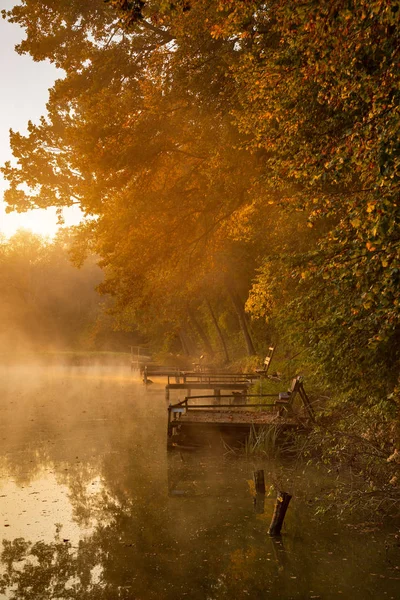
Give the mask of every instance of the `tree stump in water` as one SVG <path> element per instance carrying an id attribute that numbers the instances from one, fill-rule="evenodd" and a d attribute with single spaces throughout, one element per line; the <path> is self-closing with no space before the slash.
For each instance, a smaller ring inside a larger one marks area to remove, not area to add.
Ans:
<path id="1" fill-rule="evenodd" d="M 269 536 L 280 536 L 281 530 L 284 520 L 289 503 L 292 497 L 291 495 L 285 492 L 278 492 L 278 496 L 275 505 L 274 511 L 269 530 Z"/>

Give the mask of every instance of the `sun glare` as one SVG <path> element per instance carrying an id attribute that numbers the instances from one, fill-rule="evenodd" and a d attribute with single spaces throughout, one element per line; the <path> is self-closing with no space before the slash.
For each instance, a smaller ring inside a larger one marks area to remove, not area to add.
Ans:
<path id="1" fill-rule="evenodd" d="M 12 158 L 11 150 L 9 144 L 9 128 L 25 134 L 28 121 L 37 122 L 42 114 L 46 114 L 46 104 L 49 94 L 48 90 L 52 87 L 56 78 L 63 76 L 63 72 L 47 61 L 35 62 L 29 56 L 18 54 L 13 48 L 24 38 L 24 31 L 17 25 L 0 18 L 0 36 L 2 45 L 0 67 L 0 79 L 3 84 L 0 96 L 0 166 Z M 5 213 L 5 205 L 2 200 L 6 184 L 0 173 L 0 234 L 10 238 L 19 228 L 28 229 L 40 235 L 52 237 L 56 234 L 58 228 L 56 211 L 54 208 L 45 210 L 33 210 L 26 213 Z M 66 226 L 79 223 L 82 213 L 74 206 L 63 211 Z M 14 0 L 0 0 L 1 8 L 10 9 L 18 2 Z"/>
<path id="2" fill-rule="evenodd" d="M 57 220 L 56 210 L 53 208 L 32 210 L 26 213 L 6 213 L 4 203 L 0 207 L 0 233 L 7 237 L 11 237 L 17 230 L 22 228 L 30 230 L 35 233 L 48 237 L 54 237 L 59 227 Z M 68 226 L 77 225 L 81 220 L 82 214 L 78 207 L 71 207 L 63 210 L 65 225 Z"/>

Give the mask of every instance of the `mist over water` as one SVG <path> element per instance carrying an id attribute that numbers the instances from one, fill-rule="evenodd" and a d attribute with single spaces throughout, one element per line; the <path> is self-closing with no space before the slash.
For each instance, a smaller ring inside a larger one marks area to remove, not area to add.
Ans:
<path id="1" fill-rule="evenodd" d="M 144 387 L 136 374 L 131 374 L 128 367 L 26 366 L 0 368 L 0 526 L 3 543 L 0 590 L 0 598 L 43 599 L 59 598 L 212 599 L 260 597 L 291 598 L 374 598 L 381 596 L 395 599 L 400 580 L 399 551 L 395 538 L 365 525 L 364 532 L 334 515 L 316 516 L 317 497 L 333 483 L 323 475 L 296 466 L 262 459 L 242 460 L 218 454 L 166 452 L 167 408 L 162 384 Z M 282 539 L 274 542 L 267 534 L 275 498 L 274 486 L 283 486 L 293 494 Z M 265 498 L 264 512 L 255 510 L 251 482 L 253 470 L 263 467 L 271 494 Z"/>

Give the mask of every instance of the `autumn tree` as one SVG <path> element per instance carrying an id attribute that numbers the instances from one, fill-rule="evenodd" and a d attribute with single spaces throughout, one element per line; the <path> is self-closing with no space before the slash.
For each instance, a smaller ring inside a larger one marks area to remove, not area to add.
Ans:
<path id="1" fill-rule="evenodd" d="M 121 310 L 132 308 L 146 319 L 146 309 L 159 309 L 159 299 L 163 298 L 164 311 L 173 323 L 185 320 L 191 306 L 196 305 L 202 281 L 229 237 L 236 236 L 242 225 L 241 210 L 253 202 L 252 180 L 258 168 L 257 159 L 240 147 L 238 134 L 225 110 L 221 109 L 221 94 L 226 95 L 230 82 L 223 77 L 225 57 L 213 54 L 219 43 L 210 38 L 208 49 L 203 48 L 202 66 L 193 71 L 193 81 L 187 86 L 186 70 L 172 41 L 177 41 L 177 33 L 167 31 L 163 24 L 141 19 L 132 32 L 122 28 L 114 12 L 93 2 L 93 20 L 85 8 L 49 2 L 45 6 L 52 19 L 43 21 L 31 1 L 11 10 L 9 18 L 22 24 L 33 23 L 19 51 L 29 51 L 37 59 L 49 58 L 66 71 L 66 77 L 55 84 L 48 103 L 49 116 L 36 126 L 31 124 L 27 138 L 14 133 L 11 140 L 19 165 L 6 165 L 4 173 L 11 185 L 6 197 L 11 208 L 22 210 L 34 206 L 63 206 L 78 202 L 89 219 L 81 228 L 81 250 L 88 244 L 91 250 L 102 257 L 101 263 L 107 275 L 103 290 L 117 295 Z M 20 185 L 24 182 L 31 188 L 28 192 Z M 248 351 L 253 352 L 251 342 L 247 341 Z"/>
<path id="2" fill-rule="evenodd" d="M 281 41 L 278 48 L 270 47 L 256 31 L 252 50 L 244 56 L 236 76 L 242 91 L 242 106 L 237 113 L 239 128 L 249 136 L 253 150 L 263 148 L 266 152 L 267 185 L 281 190 L 285 203 L 308 212 L 308 226 L 329 228 L 314 253 L 289 261 L 291 272 L 295 269 L 299 284 L 291 304 L 298 328 L 328 372 L 343 383 L 359 381 L 377 367 L 393 385 L 398 375 L 399 358 L 398 354 L 399 316 L 397 293 L 399 282 L 399 211 L 398 207 L 399 155 L 399 75 L 396 58 L 399 42 L 399 3 L 375 2 L 339 2 L 272 3 L 276 30 Z"/>
<path id="3" fill-rule="evenodd" d="M 104 288 L 117 294 L 122 309 L 132 304 L 155 315 L 160 299 L 175 322 L 182 321 L 185 308 L 193 304 L 221 256 L 229 256 L 231 247 L 251 248 L 253 260 L 248 263 L 250 280 L 257 265 L 261 270 L 248 306 L 264 318 L 279 304 L 300 344 L 307 344 L 331 377 L 340 363 L 343 384 L 352 382 L 352 365 L 358 364 L 357 378 L 378 359 L 394 381 L 397 376 L 398 300 L 398 107 L 399 73 L 397 67 L 399 2 L 337 0 L 333 1 L 209 2 L 205 0 L 172 3 L 112 1 L 107 5 L 93 0 L 83 7 L 49 0 L 38 10 L 34 0 L 27 0 L 8 14 L 8 18 L 29 27 L 20 49 L 38 59 L 49 58 L 67 72 L 50 93 L 49 117 L 30 129 L 27 138 L 13 133 L 12 142 L 18 166 L 7 165 L 4 172 L 11 185 L 6 199 L 14 209 L 79 202 L 90 219 L 81 229 L 81 248 L 87 243 L 100 255 L 108 276 Z M 238 272 L 236 261 L 226 260 L 228 281 Z M 250 288 L 247 276 L 238 285 Z"/>

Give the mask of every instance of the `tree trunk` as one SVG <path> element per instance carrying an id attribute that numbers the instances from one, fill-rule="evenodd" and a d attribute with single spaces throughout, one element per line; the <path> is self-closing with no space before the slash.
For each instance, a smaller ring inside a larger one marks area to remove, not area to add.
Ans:
<path id="1" fill-rule="evenodd" d="M 181 329 L 178 333 L 179 338 L 182 348 L 183 352 L 185 356 L 190 356 L 190 354 L 186 341 L 184 332 Z"/>
<path id="2" fill-rule="evenodd" d="M 240 326 L 244 337 L 248 356 L 252 356 L 256 355 L 254 347 L 250 334 L 248 327 L 247 320 L 243 304 L 235 291 L 228 284 L 228 292 L 233 304 L 238 317 Z"/>
<path id="3" fill-rule="evenodd" d="M 205 352 L 211 357 L 215 355 L 211 345 L 210 341 L 207 335 L 199 321 L 196 318 L 192 310 L 188 308 L 188 314 L 194 328 L 197 332 L 203 344 Z"/>
<path id="4" fill-rule="evenodd" d="M 198 350 L 192 338 L 187 331 L 185 327 L 182 327 L 179 332 L 179 335 L 184 352 L 190 357 L 197 356 Z"/>
<path id="5" fill-rule="evenodd" d="M 224 337 L 220 328 L 214 312 L 212 308 L 211 304 L 208 298 L 206 298 L 206 303 L 208 308 L 214 325 L 222 345 L 225 357 L 225 362 L 229 364 L 230 360 L 227 348 Z"/>

